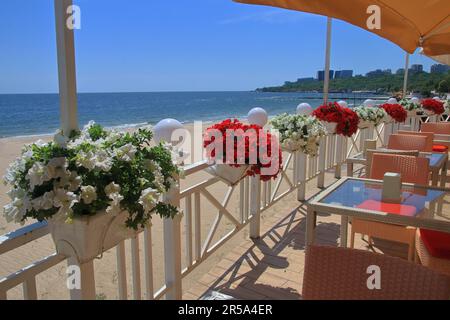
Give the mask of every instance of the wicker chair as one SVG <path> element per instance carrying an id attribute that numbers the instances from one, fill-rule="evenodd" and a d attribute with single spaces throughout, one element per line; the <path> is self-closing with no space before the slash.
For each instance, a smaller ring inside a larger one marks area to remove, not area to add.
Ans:
<path id="1" fill-rule="evenodd" d="M 403 150 L 417 150 L 420 152 L 427 152 L 427 137 L 425 136 L 403 135 L 399 134 L 392 134 L 389 138 L 388 149 Z"/>
<path id="2" fill-rule="evenodd" d="M 401 135 L 406 135 L 421 136 L 425 136 L 427 139 L 426 146 L 426 150 L 423 151 L 425 152 L 432 152 L 433 150 L 434 140 L 434 136 L 435 136 L 433 132 L 422 132 L 405 131 L 399 130 L 401 131 L 396 132 Z"/>
<path id="3" fill-rule="evenodd" d="M 304 272 L 302 297 L 306 300 L 448 300 L 450 296 L 450 279 L 444 275 L 440 274 L 422 266 L 398 258 L 370 252 L 352 249 L 310 245 L 307 249 Z M 381 287 L 370 290 L 368 284 L 372 283 L 370 278 L 373 273 L 369 267 L 380 267 L 380 273 Z"/>
<path id="4" fill-rule="evenodd" d="M 369 177 L 371 170 L 373 156 L 375 153 L 380 154 L 401 155 L 418 157 L 419 155 L 419 151 L 417 150 L 402 150 L 382 149 L 378 149 L 380 150 L 374 149 L 370 149 L 366 150 L 366 160 L 367 158 L 366 165 L 366 173 Z"/>
<path id="5" fill-rule="evenodd" d="M 450 135 L 450 123 L 446 122 L 439 122 L 437 123 L 423 123 L 421 126 L 421 131 L 426 132 L 433 132 L 434 134 L 441 135 Z"/>
<path id="6" fill-rule="evenodd" d="M 417 230 L 416 235 L 416 253 L 417 253 L 416 257 L 416 262 L 420 262 L 423 265 L 437 272 L 442 273 L 450 277 L 450 259 L 438 257 L 433 256 L 427 248 L 422 238 L 421 231 L 425 230 Z"/>
<path id="7" fill-rule="evenodd" d="M 429 159 L 418 157 L 374 153 L 373 157 L 371 169 L 369 176 L 372 179 L 376 179 L 381 180 L 386 172 L 393 172 L 402 174 L 402 182 L 426 185 L 429 180 Z M 372 244 L 372 237 L 408 244 L 408 260 L 412 262 L 414 258 L 415 238 L 416 228 L 370 221 L 353 218 L 351 228 L 351 237 L 350 248 L 354 247 L 355 234 L 357 233 L 369 236 L 369 244 Z"/>

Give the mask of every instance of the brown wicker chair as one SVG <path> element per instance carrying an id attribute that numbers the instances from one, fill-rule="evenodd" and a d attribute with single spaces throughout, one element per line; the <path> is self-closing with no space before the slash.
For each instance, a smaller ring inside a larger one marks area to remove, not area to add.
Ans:
<path id="1" fill-rule="evenodd" d="M 443 135 L 450 135 L 450 123 L 448 122 L 439 122 L 437 123 L 423 123 L 421 126 L 421 131 L 428 132 L 433 132 L 434 134 Z"/>
<path id="2" fill-rule="evenodd" d="M 403 150 L 417 150 L 420 152 L 427 152 L 427 137 L 425 136 L 404 135 L 398 134 L 393 134 L 389 136 L 388 149 Z"/>
<path id="3" fill-rule="evenodd" d="M 398 258 L 370 252 L 353 249 L 319 246 L 312 245 L 307 248 L 303 284 L 303 299 L 308 300 L 440 300 L 446 300 L 450 298 L 450 279 L 446 276 L 419 265 Z M 371 282 L 368 278 L 373 274 L 368 271 L 369 266 L 379 266 L 380 272 L 381 288 L 370 290 L 367 284 Z"/>
<path id="4" fill-rule="evenodd" d="M 375 153 L 380 154 L 400 155 L 407 156 L 411 156 L 418 157 L 420 153 L 419 152 L 418 150 L 403 150 L 383 149 L 368 149 L 366 152 L 366 176 L 369 176 L 371 171 L 373 156 Z"/>
<path id="5" fill-rule="evenodd" d="M 425 136 L 427 140 L 426 141 L 426 150 L 423 151 L 425 152 L 431 152 L 433 151 L 433 147 L 434 141 L 435 136 L 433 132 L 421 132 L 405 131 L 401 130 L 397 132 L 397 134 L 404 135 L 423 136 Z"/>

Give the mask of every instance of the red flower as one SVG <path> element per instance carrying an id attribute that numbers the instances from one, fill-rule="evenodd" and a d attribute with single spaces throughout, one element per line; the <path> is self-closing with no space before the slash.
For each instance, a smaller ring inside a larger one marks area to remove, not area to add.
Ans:
<path id="1" fill-rule="evenodd" d="M 433 99 L 424 99 L 422 102 L 422 108 L 431 111 L 436 114 L 439 115 L 444 113 L 445 111 L 444 107 L 444 103 L 440 101 Z"/>
<path id="2" fill-rule="evenodd" d="M 407 113 L 405 109 L 399 104 L 382 104 L 384 105 L 379 106 L 384 109 L 388 115 L 389 115 L 397 122 L 401 122 L 399 123 L 405 122 L 405 121 L 407 117 Z"/>
<path id="3" fill-rule="evenodd" d="M 219 160 L 235 167 L 239 167 L 243 164 L 251 165 L 246 175 L 253 176 L 259 173 L 262 181 L 267 181 L 273 178 L 276 178 L 282 168 L 282 152 L 277 139 L 257 125 L 247 125 L 242 123 L 236 119 L 227 119 L 219 123 L 214 125 L 206 129 L 204 137 L 204 148 L 211 147 L 209 158 L 214 161 Z M 273 173 L 268 175 L 263 175 L 261 169 L 264 168 L 272 168 L 272 164 L 276 165 Z M 276 155 L 271 155 L 272 147 L 272 143 L 276 143 L 273 149 L 278 151 Z M 222 148 L 222 155 L 217 154 L 217 149 Z M 227 143 L 231 146 L 231 150 L 227 149 Z M 216 158 L 222 156 L 221 160 Z"/>
<path id="4" fill-rule="evenodd" d="M 358 129 L 359 118 L 356 112 L 355 112 L 349 108 L 342 107 L 337 102 L 326 104 L 321 106 L 313 112 L 313 116 L 323 121 L 337 123 L 336 133 L 342 135 L 350 137 L 356 133 Z"/>

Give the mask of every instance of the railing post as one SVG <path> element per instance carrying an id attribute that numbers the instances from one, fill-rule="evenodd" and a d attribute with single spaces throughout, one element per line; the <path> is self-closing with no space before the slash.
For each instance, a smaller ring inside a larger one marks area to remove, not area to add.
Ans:
<path id="1" fill-rule="evenodd" d="M 94 267 L 93 260 L 86 263 L 79 264 L 76 257 L 69 257 L 67 261 L 68 267 L 78 266 L 79 270 L 79 275 L 76 270 L 74 275 L 75 279 L 75 284 L 79 285 L 79 287 L 75 286 L 72 288 L 70 287 L 74 284 L 70 280 L 70 278 L 67 279 L 67 284 L 70 289 L 70 296 L 71 300 L 95 300 L 96 298 L 95 284 Z M 77 275 L 81 278 L 76 279 Z M 70 277 L 71 275 L 67 275 Z"/>
<path id="2" fill-rule="evenodd" d="M 180 214 L 172 219 L 168 218 L 164 219 L 163 225 L 164 231 L 164 247 L 165 269 L 165 279 L 166 285 L 169 289 L 166 294 L 166 300 L 182 300 L 181 255 L 181 216 Z M 179 197 L 180 191 L 178 187 L 170 192 L 173 198 L 170 199 L 170 203 L 178 208 L 180 207 L 180 199 Z"/>
<path id="3" fill-rule="evenodd" d="M 261 198 L 261 186 L 260 175 L 255 176 L 250 178 L 250 198 L 251 196 L 250 204 L 250 208 L 252 219 L 250 223 L 250 236 L 252 239 L 256 239 L 260 238 L 260 220 Z"/>
<path id="4" fill-rule="evenodd" d="M 336 138 L 336 161 L 335 178 L 339 179 L 341 176 L 343 156 L 342 154 L 343 138 L 341 135 L 337 135 Z"/>
<path id="5" fill-rule="evenodd" d="M 393 125 L 392 123 L 386 123 L 384 127 L 384 146 L 387 146 L 388 144 L 389 138 L 392 133 L 392 129 Z"/>
<path id="6" fill-rule="evenodd" d="M 325 177 L 325 172 L 326 152 L 327 137 L 323 137 L 320 141 L 319 154 L 319 173 L 318 177 L 317 186 L 318 188 L 322 188 L 324 187 Z"/>
<path id="7" fill-rule="evenodd" d="M 297 167 L 296 169 L 298 173 L 297 174 L 298 180 L 296 181 L 299 185 L 298 186 L 297 197 L 298 201 L 304 201 L 306 196 L 305 197 L 306 191 L 307 169 L 307 156 L 306 154 L 302 152 L 298 152 L 297 155 L 298 158 L 297 163 Z"/>

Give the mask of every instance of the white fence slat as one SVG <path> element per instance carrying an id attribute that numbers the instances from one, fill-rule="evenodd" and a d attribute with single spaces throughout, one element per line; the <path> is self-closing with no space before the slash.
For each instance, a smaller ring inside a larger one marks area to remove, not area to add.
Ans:
<path id="1" fill-rule="evenodd" d="M 79 264 L 76 258 L 70 257 L 68 260 L 68 266 L 78 266 L 80 270 L 81 282 L 80 280 L 81 288 L 79 289 L 71 289 L 70 294 L 71 300 L 96 300 L 95 280 L 94 265 L 93 261 L 90 261 L 83 264 Z"/>
<path id="2" fill-rule="evenodd" d="M 190 194 L 189 196 L 185 198 L 185 217 L 184 215 L 185 223 L 185 236 L 186 256 L 186 264 L 187 266 L 191 266 L 193 262 L 192 247 L 192 198 Z"/>
<path id="3" fill-rule="evenodd" d="M 200 201 L 201 201 L 200 193 L 196 192 L 194 195 L 194 219 L 194 245 L 195 251 L 194 249 L 195 259 L 197 261 L 199 261 L 201 257 L 201 233 L 202 235 L 201 228 L 201 209 L 200 205 L 201 205 Z"/>
<path id="4" fill-rule="evenodd" d="M 131 238 L 131 256 L 132 268 L 133 290 L 133 296 L 134 300 L 141 300 L 141 285 L 140 268 L 140 264 L 139 241 L 139 234 L 135 237 Z"/>
<path id="5" fill-rule="evenodd" d="M 260 214 L 261 192 L 261 182 L 260 178 L 257 174 L 256 176 L 250 178 L 251 182 L 251 206 L 250 211 L 251 209 L 252 220 L 250 223 L 250 237 L 253 239 L 258 239 L 260 236 Z"/>
<path id="6" fill-rule="evenodd" d="M 126 262 L 125 249 L 125 242 L 123 241 L 117 245 L 116 250 L 117 265 L 118 281 L 119 299 L 122 300 L 128 300 L 127 285 Z"/>
<path id="7" fill-rule="evenodd" d="M 24 299 L 27 300 L 37 300 L 37 294 L 36 281 L 35 277 L 32 277 L 28 279 L 23 283 L 23 291 Z"/>
<path id="8" fill-rule="evenodd" d="M 153 246 L 151 226 L 144 229 L 144 258 L 146 289 L 146 300 L 153 300 L 154 298 L 153 270 L 153 251 L 152 244 Z"/>

